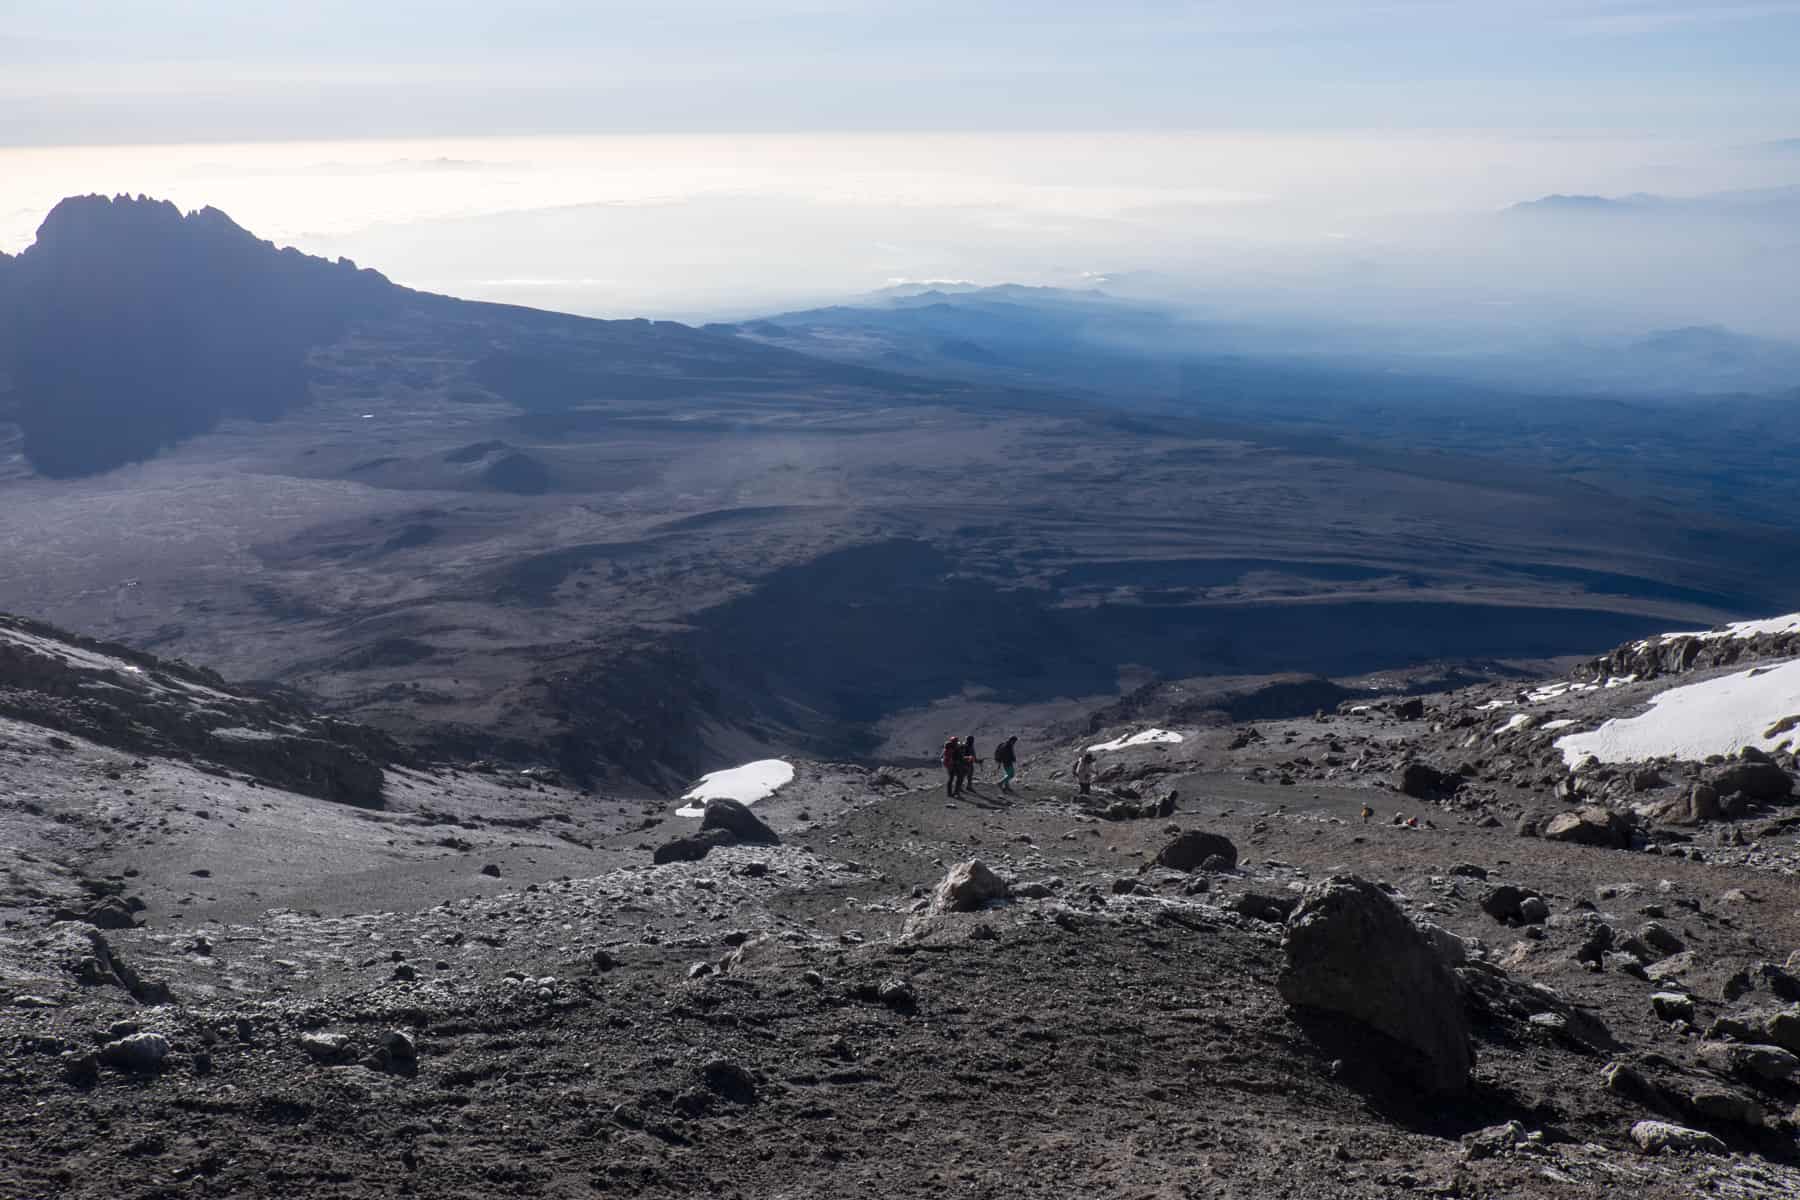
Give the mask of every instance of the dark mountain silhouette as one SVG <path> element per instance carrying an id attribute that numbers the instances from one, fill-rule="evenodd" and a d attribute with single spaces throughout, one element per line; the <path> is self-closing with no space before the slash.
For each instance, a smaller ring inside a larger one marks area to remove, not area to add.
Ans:
<path id="1" fill-rule="evenodd" d="M 310 348 L 339 337 L 350 321 L 394 304 L 399 293 L 383 276 L 342 259 L 334 264 L 259 240 L 212 207 L 184 215 L 172 204 L 145 198 L 87 196 L 60 202 L 41 225 L 36 242 L 9 266 L 15 314 L 14 407 L 29 458 L 41 473 L 56 476 L 81 475 L 149 457 L 165 446 L 211 428 L 224 416 L 273 419 L 306 397 L 306 354 Z"/>
<path id="2" fill-rule="evenodd" d="M 922 390 L 915 382 L 665 322 L 591 320 L 413 292 L 347 260 L 327 261 L 258 239 L 213 207 L 184 215 L 169 202 L 145 198 L 88 196 L 64 200 L 48 215 L 30 249 L 0 265 L 0 328 L 10 334 L 11 356 L 0 349 L 0 412 L 23 427 L 25 453 L 37 471 L 57 478 L 93 474 L 145 459 L 230 417 L 272 421 L 310 398 L 316 385 L 343 378 L 320 354 L 358 328 L 386 347 L 432 345 L 459 365 L 454 382 L 538 413 L 562 413 L 600 399 L 666 400 L 729 387 L 769 393 L 856 384 L 891 395 Z M 508 490 L 541 490 L 545 483 L 529 470 L 498 483 Z"/>

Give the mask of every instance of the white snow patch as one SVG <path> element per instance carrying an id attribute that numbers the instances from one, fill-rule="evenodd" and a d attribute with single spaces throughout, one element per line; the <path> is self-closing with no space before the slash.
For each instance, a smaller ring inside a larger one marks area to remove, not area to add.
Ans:
<path id="1" fill-rule="evenodd" d="M 714 799 L 731 799 L 750 806 L 793 780 L 795 772 L 793 765 L 781 759 L 768 759 L 708 774 L 680 798 L 691 803 L 675 811 L 678 817 L 700 817 L 704 815 L 705 802 Z"/>
<path id="2" fill-rule="evenodd" d="M 1184 741 L 1183 734 L 1161 729 L 1149 729 L 1138 733 L 1087 747 L 1088 752 L 1109 752 L 1142 745 L 1161 743 L 1180 743 Z"/>
<path id="3" fill-rule="evenodd" d="M 1514 731 L 1532 720 L 1531 715 L 1526 713 L 1517 713 L 1510 717 L 1508 721 L 1495 732 L 1502 734 Z"/>
<path id="4" fill-rule="evenodd" d="M 1476 711 L 1486 712 L 1508 707 L 1512 706 L 1514 701 L 1502 699 L 1496 699 L 1476 706 Z"/>
<path id="5" fill-rule="evenodd" d="M 1568 695 L 1600 689 L 1600 684 L 1566 681 L 1560 681 L 1543 686 L 1528 693 L 1526 698 L 1531 703 L 1541 703 Z"/>
<path id="6" fill-rule="evenodd" d="M 1544 723 L 1540 728 L 1544 731 L 1553 731 L 1568 728 L 1578 723 L 1575 719 L 1563 718 L 1549 721 Z"/>
<path id="7" fill-rule="evenodd" d="M 1650 710 L 1640 716 L 1606 721 L 1598 730 L 1560 738 L 1555 744 L 1571 767 L 1591 754 L 1603 762 L 1629 762 L 1664 756 L 1697 761 L 1714 754 L 1733 755 L 1747 745 L 1771 750 L 1800 737 L 1800 730 L 1765 736 L 1784 717 L 1800 715 L 1800 659 L 1774 666 L 1757 668 L 1669 690 L 1652 697 Z"/>

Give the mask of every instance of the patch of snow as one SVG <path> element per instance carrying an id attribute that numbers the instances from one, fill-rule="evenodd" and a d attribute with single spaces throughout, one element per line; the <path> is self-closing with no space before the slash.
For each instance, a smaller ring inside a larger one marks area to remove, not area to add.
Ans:
<path id="1" fill-rule="evenodd" d="M 1566 695 L 1595 690 L 1601 685 L 1568 681 L 1560 681 L 1552 684 L 1545 685 L 1528 693 L 1526 698 L 1530 702 L 1536 704 L 1559 698 Z"/>
<path id="2" fill-rule="evenodd" d="M 1508 721 L 1495 732 L 1500 733 L 1506 733 L 1511 732 L 1532 720 L 1531 715 L 1526 713 L 1517 713 L 1510 717 Z"/>
<path id="3" fill-rule="evenodd" d="M 675 811 L 677 816 L 697 818 L 703 816 L 705 802 L 714 799 L 731 799 L 749 806 L 767 797 L 794 779 L 795 770 L 791 763 L 779 759 L 769 759 L 707 774 L 700 779 L 695 787 L 680 798 L 690 803 Z"/>
<path id="4" fill-rule="evenodd" d="M 1714 754 L 1731 755 L 1748 746 L 1774 750 L 1800 736 L 1792 729 L 1770 735 L 1783 718 L 1800 715 L 1800 659 L 1775 666 L 1757 668 L 1664 691 L 1651 699 L 1651 710 L 1637 717 L 1610 720 L 1594 731 L 1566 736 L 1555 743 L 1571 767 L 1591 754 L 1603 762 L 1629 762 L 1664 756 L 1697 761 Z"/>
<path id="5" fill-rule="evenodd" d="M 1637 682 L 1639 676 L 1635 674 L 1621 677 L 1613 676 L 1608 678 L 1603 685 L 1605 689 L 1611 689 Z"/>
<path id="6" fill-rule="evenodd" d="M 1139 733 L 1087 747 L 1087 751 L 1092 753 L 1115 751 L 1136 746 L 1160 743 L 1180 743 L 1185 740 L 1182 734 L 1166 730 L 1156 729 L 1149 729 Z"/>
<path id="7" fill-rule="evenodd" d="M 1502 699 L 1496 699 L 1476 706 L 1476 711 L 1486 712 L 1508 707 L 1512 706 L 1514 701 Z"/>
<path id="8" fill-rule="evenodd" d="M 1576 724 L 1576 720 L 1568 718 L 1563 718 L 1545 722 L 1540 728 L 1545 731 L 1553 731 L 1568 728 Z"/>

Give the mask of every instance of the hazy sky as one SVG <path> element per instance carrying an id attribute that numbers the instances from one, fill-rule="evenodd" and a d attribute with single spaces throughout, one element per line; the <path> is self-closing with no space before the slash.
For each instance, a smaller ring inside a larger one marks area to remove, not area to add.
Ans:
<path id="1" fill-rule="evenodd" d="M 548 0 L 319 0 L 285 6 L 214 0 L 0 0 L 0 251 L 23 248 L 50 206 L 65 194 L 133 192 L 222 208 L 253 232 L 316 253 L 349 255 L 415 287 L 598 315 L 731 316 L 834 299 L 905 278 L 1072 284 L 1121 272 L 1161 272 L 1217 295 L 1360 318 L 1577 311 L 1624 328 L 1705 321 L 1800 337 L 1800 221 L 1711 214 L 1620 236 L 1520 237 L 1496 213 L 1550 192 L 1686 196 L 1800 182 L 1800 0 L 1213 0 L 1206 2 L 667 0 L 621 4 Z"/>
<path id="2" fill-rule="evenodd" d="M 0 144 L 40 144 L 617 132 L 1090 129 L 1460 129 L 1759 137 L 1800 132 L 1800 2 L 1785 0 L 1072 0 L 635 0 L 627 4 L 574 0 L 321 0 L 279 5 L 227 0 L 8 0 L 0 9 Z"/>

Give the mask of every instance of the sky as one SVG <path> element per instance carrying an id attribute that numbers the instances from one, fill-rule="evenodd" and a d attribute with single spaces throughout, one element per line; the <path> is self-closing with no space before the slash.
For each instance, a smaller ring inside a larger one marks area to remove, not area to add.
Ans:
<path id="1" fill-rule="evenodd" d="M 9 0 L 0 13 L 0 143 L 18 145 L 602 133 L 1132 129 L 1485 130 L 1790 137 L 1800 126 L 1800 2 L 1785 0 L 1481 0 L 1079 0 L 663 0 L 625 4 L 576 0 L 313 0 L 301 5 L 258 5 L 226 0 Z"/>
<path id="2" fill-rule="evenodd" d="M 1507 206 L 1553 192 L 1687 196 L 1799 182 L 1800 0 L 1258 0 L 997 3 L 992 0 L 673 0 L 626 4 L 541 0 L 316 0 L 304 5 L 246 5 L 240 0 L 0 0 L 0 251 L 23 249 L 48 207 L 73 192 L 144 193 L 222 209 L 259 234 L 316 253 L 348 255 L 417 287 L 601 315 L 733 316 L 834 299 L 909 278 L 1066 283 L 1152 269 L 1254 293 L 1341 304 L 1343 280 L 1385 270 L 1393 294 L 1456 275 L 1475 304 L 1526 286 L 1539 263 L 1556 271 L 1560 292 L 1649 321 L 1713 320 L 1784 333 L 1793 320 L 1768 310 L 1788 294 L 1762 277 L 1800 264 L 1800 251 L 1777 230 L 1676 243 L 1663 277 L 1540 246 L 1521 260 L 1484 225 Z M 1690 266 L 1718 250 L 1732 261 L 1699 303 Z M 1597 287 L 1589 274 L 1630 279 L 1629 289 Z"/>

